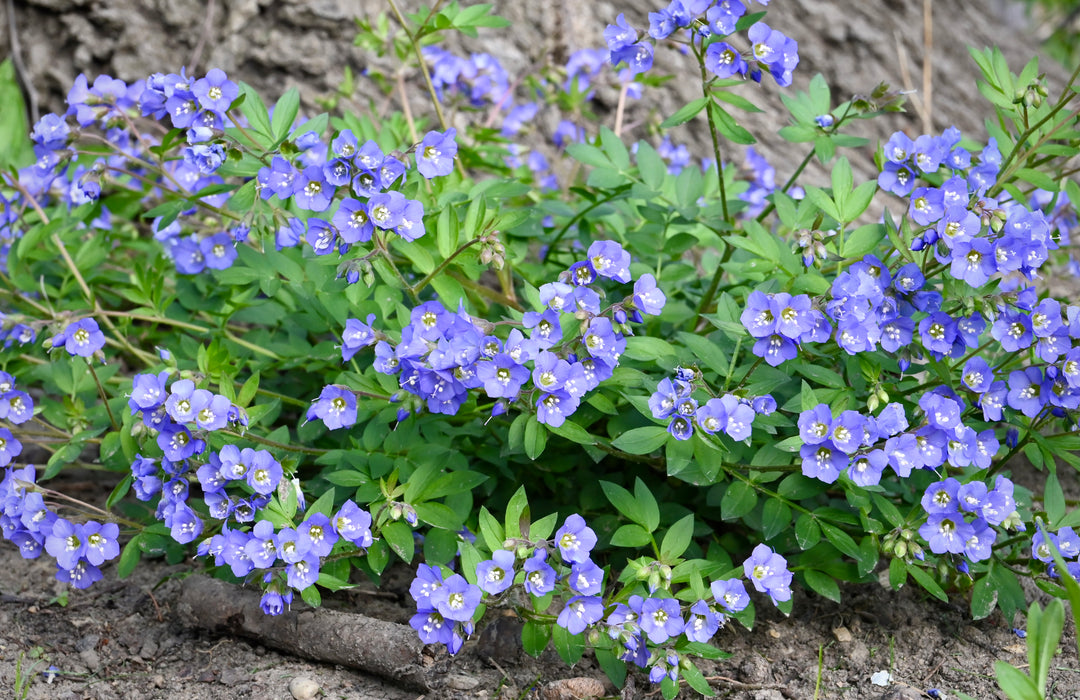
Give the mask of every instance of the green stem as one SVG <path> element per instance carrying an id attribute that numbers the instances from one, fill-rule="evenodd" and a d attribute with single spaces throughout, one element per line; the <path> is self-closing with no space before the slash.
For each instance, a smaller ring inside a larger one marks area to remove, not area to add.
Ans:
<path id="1" fill-rule="evenodd" d="M 330 451 L 326 449 L 290 445 L 254 435 L 250 433 L 241 434 L 230 430 L 221 430 L 217 432 L 237 438 L 249 440 L 249 441 L 287 451 L 295 452 L 312 455 L 322 455 Z"/>
<path id="2" fill-rule="evenodd" d="M 91 358 L 86 358 L 87 362 L 88 368 L 97 386 L 112 426 L 114 430 L 120 430 L 120 425 L 114 415 L 108 402 L 108 397 L 101 382 L 100 381 L 92 362 Z"/>
<path id="3" fill-rule="evenodd" d="M 479 237 L 470 240 L 460 246 L 438 265 L 432 272 L 428 274 L 418 282 L 410 287 L 412 293 L 415 294 L 422 290 L 431 280 L 445 269 L 451 261 L 470 247 L 480 241 Z"/>

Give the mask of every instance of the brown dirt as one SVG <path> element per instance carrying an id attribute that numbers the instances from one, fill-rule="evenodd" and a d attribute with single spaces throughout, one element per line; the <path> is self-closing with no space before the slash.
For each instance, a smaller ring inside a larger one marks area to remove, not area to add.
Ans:
<path id="1" fill-rule="evenodd" d="M 318 684 L 325 698 L 406 699 L 559 698 L 559 679 L 590 678 L 601 681 L 610 695 L 618 695 L 590 657 L 569 669 L 550 648 L 538 660 L 521 653 L 512 620 L 497 617 L 452 660 L 431 646 L 425 652 L 438 688 L 424 695 L 394 683 L 339 666 L 304 660 L 268 649 L 256 641 L 211 634 L 181 614 L 181 582 L 171 577 L 190 568 L 185 564 L 170 566 L 160 561 L 143 562 L 129 580 L 117 581 L 111 567 L 105 568 L 106 578 L 87 591 L 70 591 L 66 607 L 55 602 L 65 585 L 55 581 L 53 565 L 44 560 L 23 561 L 6 541 L 0 545 L 0 670 L 0 688 L 14 688 L 16 659 L 39 648 L 43 668 L 53 664 L 60 673 L 51 683 L 34 673 L 27 698 L 148 700 L 162 698 L 289 698 L 292 679 L 304 676 Z M 718 633 L 716 645 L 734 654 L 727 660 L 703 663 L 702 668 L 720 697 L 744 700 L 812 699 L 820 676 L 819 698 L 893 700 L 923 697 L 922 692 L 933 686 L 949 697 L 957 690 L 979 699 L 1002 698 L 993 680 L 993 662 L 999 658 L 1021 667 L 1026 662 L 1024 646 L 1000 614 L 972 623 L 962 607 L 943 605 L 908 587 L 897 593 L 875 586 L 846 589 L 842 606 L 799 592 L 792 617 L 786 618 L 758 599 L 759 622 L 750 633 L 734 624 Z M 401 624 L 400 633 L 409 637 L 408 571 L 394 570 L 380 594 L 370 585 L 338 601 L 335 606 Z M 1075 638 L 1071 626 L 1051 676 L 1051 697 L 1061 700 L 1080 697 L 1080 679 Z M 638 677 L 632 698 L 658 697 L 646 678 Z M 874 686 L 869 678 L 882 669 L 893 674 L 889 688 Z M 326 629 L 328 640 L 338 632 Z"/>

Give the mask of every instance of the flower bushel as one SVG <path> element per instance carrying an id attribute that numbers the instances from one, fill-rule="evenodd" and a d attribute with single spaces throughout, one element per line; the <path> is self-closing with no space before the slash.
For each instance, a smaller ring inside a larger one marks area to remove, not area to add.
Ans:
<path id="1" fill-rule="evenodd" d="M 1080 574 L 1080 513 L 1063 497 L 1057 471 L 1080 467 L 1080 307 L 1054 295 L 1053 279 L 1077 269 L 1069 250 L 1080 192 L 1067 163 L 1076 153 L 1075 82 L 1047 90 L 1034 61 L 1014 76 L 996 50 L 973 51 L 990 104 L 989 141 L 977 144 L 953 129 L 914 137 L 898 132 L 877 148 L 878 180 L 858 183 L 840 149 L 869 147 L 844 131 L 855 121 L 900 109 L 902 97 L 885 86 L 838 105 L 820 76 L 786 100 L 791 122 L 778 133 L 802 159 L 768 164 L 735 113 L 754 111 L 752 83 L 792 84 L 798 45 L 738 1 L 675 0 L 638 29 L 621 14 L 603 33 L 607 47 L 575 52 L 565 66 L 518 79 L 489 54 L 456 55 L 436 43 L 451 31 L 471 35 L 507 25 L 482 4 L 359 21 L 358 44 L 401 60 L 423 77 L 394 95 L 414 108 L 382 114 L 337 108 L 357 96 L 352 82 L 326 102 L 334 113 L 303 117 L 295 90 L 271 106 L 222 71 L 158 73 L 138 82 L 80 76 L 67 96 L 68 112 L 42 118 L 2 176 L 3 334 L 0 380 L 0 525 L 23 557 L 52 557 L 60 579 L 85 589 L 109 570 L 126 577 L 143 557 L 163 557 L 261 588 L 267 615 L 379 576 L 396 559 L 415 567 L 413 627 L 421 640 L 459 652 L 491 608 L 512 608 L 523 621 L 523 648 L 537 655 L 550 644 L 572 665 L 588 648 L 616 684 L 635 666 L 672 698 L 683 681 L 700 693 L 712 693 L 694 659 L 724 657 L 712 640 L 723 624 L 753 625 L 755 602 L 789 612 L 804 590 L 839 601 L 839 581 L 901 588 L 909 579 L 940 600 L 968 599 L 974 618 L 1023 610 L 1022 576 L 1059 595 L 1058 576 Z M 702 95 L 627 146 L 622 114 L 655 87 L 654 51 L 690 54 L 699 64 Z M 94 469 L 114 488 L 102 503 L 81 502 L 48 485 L 68 469 Z M 713 151 L 697 160 L 676 140 L 691 120 L 705 128 Z M 591 115 L 595 90 L 617 90 L 620 107 L 613 126 Z M 832 172 L 828 184 L 798 180 L 815 157 Z M 1031 491 L 1010 478 L 1019 467 L 1030 471 Z M 867 220 L 875 197 L 884 216 Z M 559 126 L 542 134 L 540 115 Z"/>

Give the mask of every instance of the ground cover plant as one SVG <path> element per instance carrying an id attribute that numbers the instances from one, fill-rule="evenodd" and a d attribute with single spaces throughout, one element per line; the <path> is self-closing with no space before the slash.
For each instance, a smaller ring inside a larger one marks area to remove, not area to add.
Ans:
<path id="1" fill-rule="evenodd" d="M 4 181 L 4 376 L 0 449 L 4 533 L 26 557 L 54 557 L 58 577 L 81 589 L 100 579 L 107 560 L 124 576 L 146 555 L 179 561 L 192 552 L 225 579 L 262 585 L 267 615 L 382 573 L 393 557 L 416 564 L 414 627 L 422 640 L 457 652 L 489 608 L 514 608 L 530 653 L 552 645 L 571 664 L 589 647 L 614 682 L 637 666 L 670 698 L 680 683 L 711 692 L 692 659 L 724 654 L 708 642 L 722 623 L 753 624 L 755 600 L 791 610 L 794 588 L 838 600 L 841 581 L 920 586 L 939 599 L 966 598 L 976 619 L 999 609 L 1010 619 L 1028 606 L 1017 577 L 1031 577 L 1053 595 L 1080 569 L 1079 515 L 1063 497 L 1056 470 L 1077 468 L 1080 310 L 1040 286 L 1047 272 L 1070 269 L 1069 235 L 1075 228 L 1076 79 L 1050 93 L 1033 62 L 1014 75 L 994 50 L 972 50 L 984 76 L 990 143 L 974 143 L 954 130 L 912 138 L 900 132 L 878 147 L 879 178 L 858 184 L 839 149 L 873 147 L 844 132 L 854 121 L 900 107 L 901 96 L 886 85 L 841 103 L 817 77 L 807 93 L 786 96 L 792 122 L 779 135 L 802 149 L 780 172 L 749 150 L 743 170 L 733 165 L 734 147 L 752 145 L 753 90 L 786 88 L 798 63 L 798 45 L 741 3 L 673 2 L 637 29 L 621 15 L 605 31 L 606 49 L 577 52 L 560 71 L 510 77 L 491 55 L 456 56 L 438 45 L 442 34 L 503 25 L 487 6 L 447 7 L 359 23 L 358 43 L 424 68 L 422 85 L 386 84 L 409 108 L 378 124 L 363 114 L 301 116 L 296 91 L 271 107 L 221 71 L 158 73 L 131 85 L 105 76 L 81 77 L 68 95 L 69 110 L 32 125 L 32 155 L 12 145 Z M 657 87 L 651 60 L 661 50 L 687 50 L 699 60 L 702 97 L 653 125 L 637 144 L 623 141 L 625 107 Z M 74 501 L 47 484 L 68 465 L 98 469 L 118 483 L 104 510 Z M 672 143 L 689 120 L 705 122 L 714 152 L 699 160 Z M 1008 477 L 1021 454 L 1046 476 L 1043 490 L 1031 494 Z M 592 91 L 613 86 L 620 98 L 614 120 L 592 113 Z M 814 157 L 832 168 L 828 187 L 798 181 Z M 551 145 L 528 138 L 542 118 L 557 123 Z M 877 198 L 886 213 L 876 222 L 866 213 Z"/>

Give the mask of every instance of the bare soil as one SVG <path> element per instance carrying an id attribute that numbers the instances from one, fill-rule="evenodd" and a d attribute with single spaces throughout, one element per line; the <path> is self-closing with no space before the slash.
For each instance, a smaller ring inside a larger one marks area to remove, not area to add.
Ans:
<path id="1" fill-rule="evenodd" d="M 419 698 L 575 698 L 574 688 L 597 687 L 583 679 L 599 681 L 608 697 L 620 696 L 589 656 L 571 669 L 550 649 L 537 660 L 521 652 L 513 619 L 491 616 L 458 656 L 449 659 L 441 648 L 427 647 L 422 652 L 435 689 L 420 693 L 407 679 L 382 679 L 345 667 L 298 658 L 236 636 L 218 636 L 198 626 L 181 598 L 184 585 L 175 575 L 190 569 L 188 563 L 170 567 L 162 561 L 143 562 L 130 579 L 118 581 L 109 567 L 105 579 L 86 591 L 69 591 L 66 606 L 58 604 L 66 585 L 55 581 L 53 565 L 45 560 L 23 561 L 7 541 L 0 549 L 0 688 L 17 688 L 16 661 L 24 656 L 22 676 L 29 683 L 27 698 L 38 699 L 293 698 L 289 683 L 300 677 L 316 683 L 324 698 L 412 700 Z M 701 667 L 720 697 L 747 700 L 821 698 L 902 700 L 923 697 L 933 687 L 949 698 L 958 690 L 979 699 L 1004 698 L 993 679 L 993 662 L 999 659 L 1023 667 L 1026 647 L 999 613 L 972 623 L 965 608 L 944 605 L 909 587 L 897 593 L 873 585 L 847 589 L 841 605 L 798 591 L 792 616 L 787 618 L 758 600 L 759 620 L 752 632 L 733 624 L 717 634 L 716 645 L 732 653 L 731 658 Z M 368 644 L 377 653 L 388 645 L 416 643 L 407 621 L 413 611 L 406 591 L 411 572 L 403 568 L 390 571 L 379 591 L 369 584 L 334 602 L 334 607 L 398 624 L 399 639 L 353 639 L 354 646 Z M 1051 678 L 1051 697 L 1063 700 L 1080 698 L 1080 682 L 1075 635 L 1070 624 Z M 622 698 L 659 697 L 655 687 L 640 675 Z M 892 673 L 889 687 L 874 686 L 870 676 L 882 670 Z M 288 636 L 290 619 L 283 615 L 276 637 Z M 50 684 L 39 672 L 51 665 L 58 670 Z M 327 643 L 340 633 L 327 627 Z M 37 655 L 38 667 L 28 670 Z"/>

